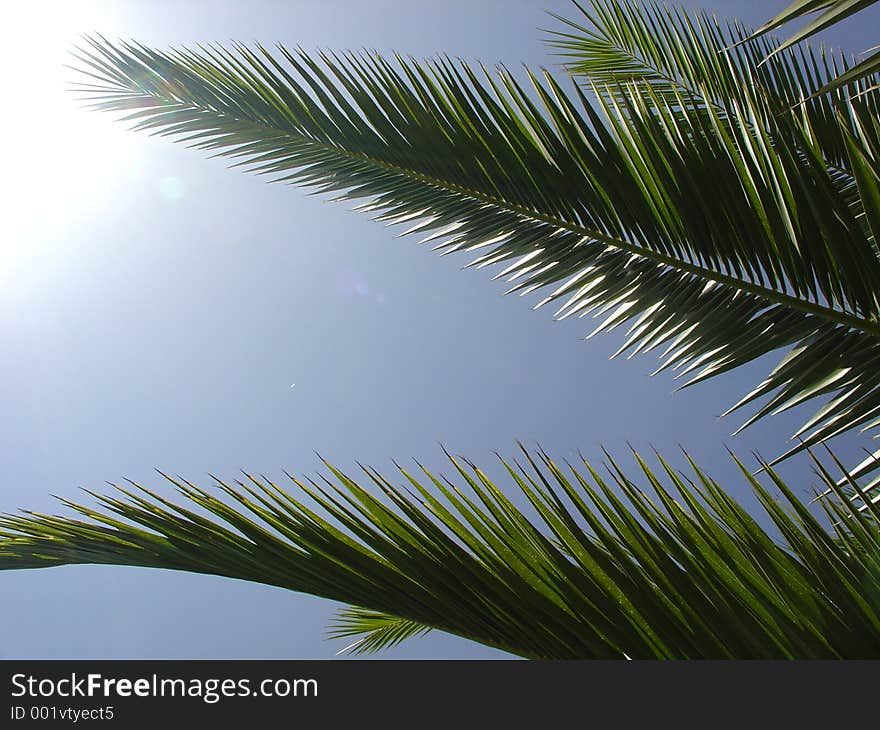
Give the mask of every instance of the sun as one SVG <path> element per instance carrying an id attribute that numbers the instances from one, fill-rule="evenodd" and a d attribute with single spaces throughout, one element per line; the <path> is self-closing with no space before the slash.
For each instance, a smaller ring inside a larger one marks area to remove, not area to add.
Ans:
<path id="1" fill-rule="evenodd" d="M 18 268 L 38 265 L 42 257 L 68 254 L 73 241 L 65 233 L 107 200 L 107 182 L 128 159 L 121 130 L 111 129 L 110 119 L 83 110 L 71 88 L 77 74 L 67 66 L 75 62 L 70 52 L 84 33 L 102 28 L 102 17 L 97 6 L 82 2 L 12 4 L 6 8 L 5 27 L 0 34 L 0 61 L 4 70 L 3 113 L 0 117 L 0 137 L 3 141 L 3 174 L 0 178 L 0 209 L 4 210 L 0 227 L 0 288 L 7 284 Z"/>

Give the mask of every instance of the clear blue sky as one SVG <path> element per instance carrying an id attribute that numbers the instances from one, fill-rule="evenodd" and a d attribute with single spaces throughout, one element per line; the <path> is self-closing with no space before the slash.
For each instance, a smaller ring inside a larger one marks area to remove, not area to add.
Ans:
<path id="1" fill-rule="evenodd" d="M 233 480 L 242 468 L 281 479 L 282 470 L 312 474 L 318 465 L 314 450 L 349 470 L 357 460 L 391 470 L 391 457 L 442 467 L 439 442 L 488 466 L 492 449 L 512 454 L 515 439 L 541 444 L 560 458 L 578 449 L 598 460 L 600 443 L 623 456 L 628 442 L 674 454 L 680 443 L 715 476 L 744 497 L 722 443 L 746 457 L 752 449 L 775 455 L 804 412 L 767 420 L 730 440 L 738 421 L 716 417 L 755 381 L 766 362 L 676 395 L 670 377 L 648 378 L 655 356 L 609 362 L 621 335 L 611 334 L 583 343 L 590 321 L 552 322 L 549 310 L 530 311 L 534 300 L 506 297 L 485 271 L 461 271 L 464 258 L 440 257 L 339 204 L 240 173 L 166 140 L 129 132 L 106 116 L 79 111 L 62 87 L 64 52 L 82 31 L 162 46 L 235 40 L 341 49 L 366 47 L 424 57 L 443 52 L 488 63 L 552 65 L 537 28 L 555 23 L 543 10 L 571 13 L 568 2 L 481 0 L 437 2 L 379 0 L 203 2 L 109 2 L 30 3 L 7 13 L 1 46 L 10 87 L 5 89 L 3 221 L 0 263 L 0 511 L 23 507 L 56 511 L 50 493 L 77 498 L 77 487 L 99 488 L 125 477 L 159 488 L 154 467 L 206 483 L 208 471 Z M 87 566 L 1 573 L 0 655 L 7 657 L 331 657 L 343 644 L 323 639 L 335 606 L 323 600 L 235 581 L 157 571 Z M 447 635 L 434 634 L 387 653 L 385 657 L 481 657 L 504 655 Z M 684 4 L 757 24 L 787 2 L 703 0 Z M 875 11 L 833 33 L 829 39 L 855 52 L 877 44 Z M 841 455 L 852 460 L 869 440 L 849 437 L 838 442 Z M 800 459 L 782 470 L 809 488 L 807 464 Z"/>

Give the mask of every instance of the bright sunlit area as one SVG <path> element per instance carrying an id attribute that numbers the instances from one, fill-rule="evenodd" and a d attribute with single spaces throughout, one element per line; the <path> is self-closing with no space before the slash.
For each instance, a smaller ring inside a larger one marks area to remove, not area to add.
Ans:
<path id="1" fill-rule="evenodd" d="M 4 107 L 0 127 L 5 142 L 3 155 L 4 171 L 0 192 L 4 214 L 0 258 L 3 298 L 8 307 L 12 297 L 45 297 L 64 277 L 65 262 L 72 257 L 93 255 L 93 248 L 82 240 L 90 222 L 106 214 L 107 210 L 124 205 L 125 191 L 120 186 L 121 172 L 137 181 L 139 158 L 120 126 L 84 113 L 72 89 L 76 75 L 66 66 L 74 62 L 73 53 L 82 33 L 107 25 L 125 22 L 122 4 L 58 3 L 12 3 L 4 9 L 4 28 L 0 42 L 0 56 L 4 69 Z"/>

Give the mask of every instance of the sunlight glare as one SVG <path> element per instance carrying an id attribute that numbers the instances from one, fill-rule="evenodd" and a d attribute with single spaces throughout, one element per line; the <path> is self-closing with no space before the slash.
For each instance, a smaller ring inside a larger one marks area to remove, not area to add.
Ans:
<path id="1" fill-rule="evenodd" d="M 0 236 L 0 287 L 4 287 L 17 272 L 36 266 L 49 257 L 55 260 L 71 255 L 77 237 L 71 232 L 101 212 L 118 193 L 111 188 L 121 165 L 133 165 L 133 155 L 126 151 L 124 129 L 108 117 L 85 111 L 70 88 L 76 74 L 65 65 L 75 63 L 70 52 L 83 33 L 101 28 L 102 18 L 93 5 L 81 2 L 8 4 L 5 8 L 5 30 L 0 32 L 0 58 L 6 71 L 4 113 L 0 119 L 0 131 L 4 140 L 4 173 L 0 186 L 0 207 L 4 211 Z"/>

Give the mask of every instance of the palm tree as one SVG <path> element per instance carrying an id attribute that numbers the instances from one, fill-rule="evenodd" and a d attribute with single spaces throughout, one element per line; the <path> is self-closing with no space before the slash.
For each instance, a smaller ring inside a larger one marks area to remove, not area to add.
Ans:
<path id="1" fill-rule="evenodd" d="M 873 75 L 819 94 L 848 64 L 843 57 L 752 37 L 747 29 L 650 5 L 594 0 L 582 19 L 551 35 L 576 79 L 569 93 L 549 74 L 527 76 L 529 91 L 509 71 L 490 72 L 446 59 L 428 63 L 369 54 L 319 55 L 241 46 L 160 52 L 135 44 L 92 39 L 80 58 L 91 79 L 83 88 L 96 108 L 126 113 L 135 126 L 240 160 L 235 163 L 278 180 L 334 192 L 388 223 L 406 223 L 442 252 L 480 250 L 475 266 L 503 264 L 513 292 L 545 292 L 538 306 L 557 301 L 557 316 L 600 316 L 597 332 L 629 324 L 623 353 L 662 349 L 660 370 L 673 368 L 691 385 L 783 348 L 779 364 L 730 410 L 765 399 L 746 423 L 819 397 L 824 403 L 796 434 L 800 442 L 783 457 L 854 428 L 880 426 L 880 259 L 880 98 Z M 877 507 L 860 480 L 875 463 L 870 459 L 837 481 L 819 466 L 831 531 L 812 517 L 767 463 L 761 463 L 793 514 L 788 514 L 743 470 L 784 541 L 778 544 L 695 465 L 689 478 L 660 463 L 677 499 L 640 458 L 641 474 L 660 502 L 656 507 L 611 459 L 611 475 L 629 507 L 587 462 L 565 474 L 545 454 L 525 455 L 532 469 L 507 469 L 534 512 L 530 518 L 475 466 L 454 460 L 458 484 L 425 472 L 421 482 L 402 470 L 403 489 L 370 468 L 364 474 L 385 500 L 332 467 L 325 485 L 294 480 L 312 504 L 262 480 L 220 488 L 226 500 L 188 483 L 176 482 L 188 506 L 139 490 L 98 498 L 104 510 L 68 503 L 86 520 L 30 514 L 3 519 L 0 567 L 17 568 L 87 562 L 153 566 L 238 577 L 341 600 L 355 607 L 343 617 L 338 635 L 364 635 L 357 648 L 378 648 L 434 626 L 530 657 L 624 657 L 877 656 L 878 609 L 865 585 L 876 585 Z"/>

